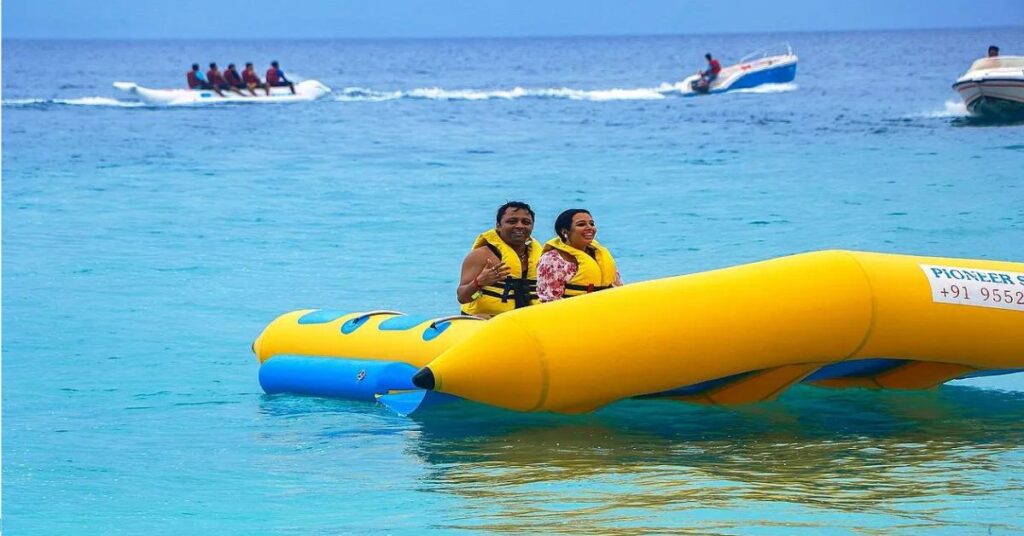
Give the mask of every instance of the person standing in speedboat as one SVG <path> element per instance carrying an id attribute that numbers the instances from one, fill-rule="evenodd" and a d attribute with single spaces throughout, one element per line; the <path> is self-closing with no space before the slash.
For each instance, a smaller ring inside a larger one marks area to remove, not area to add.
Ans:
<path id="1" fill-rule="evenodd" d="M 270 96 L 270 89 L 269 85 L 263 84 L 255 70 L 252 62 L 247 62 L 243 71 L 242 74 L 243 81 L 251 93 L 256 96 L 255 90 L 258 88 L 264 89 L 267 96 Z"/>
<path id="2" fill-rule="evenodd" d="M 495 227 L 479 235 L 462 263 L 460 282 L 457 288 L 457 300 L 462 306 L 462 314 L 487 318 L 518 308 L 536 304 L 536 288 L 537 266 L 541 253 L 539 245 L 531 237 L 536 214 L 525 202 L 510 201 L 498 208 Z"/>
<path id="3" fill-rule="evenodd" d="M 705 92 L 709 91 L 711 83 L 717 78 L 722 68 L 718 60 L 714 58 L 710 53 L 706 53 L 705 57 L 708 63 L 708 69 L 700 72 L 700 79 L 694 87 L 695 90 Z"/>
<path id="4" fill-rule="evenodd" d="M 192 64 L 192 68 L 187 74 L 187 83 L 190 90 L 198 90 L 211 89 L 209 84 L 206 78 L 200 69 L 199 64 Z"/>
<path id="5" fill-rule="evenodd" d="M 293 96 L 296 92 L 293 83 L 286 78 L 284 71 L 280 69 L 277 60 L 271 62 L 271 66 L 266 73 L 267 86 L 278 87 L 289 87 Z"/>
<path id="6" fill-rule="evenodd" d="M 542 303 L 589 293 L 623 285 L 616 263 L 609 250 L 596 242 L 597 227 L 590 212 L 585 209 L 569 209 L 562 212 L 555 221 L 556 237 L 546 243 L 537 267 L 537 296 Z"/>

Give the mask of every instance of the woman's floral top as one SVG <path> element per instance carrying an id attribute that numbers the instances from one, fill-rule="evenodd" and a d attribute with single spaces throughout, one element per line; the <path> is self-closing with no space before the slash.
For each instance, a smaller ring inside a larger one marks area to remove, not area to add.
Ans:
<path id="1" fill-rule="evenodd" d="M 549 250 L 540 257 L 537 269 L 537 298 L 542 302 L 554 301 L 563 298 L 565 286 L 577 273 L 578 267 L 575 261 L 565 259 L 557 250 Z M 620 273 L 616 272 L 616 276 L 612 286 L 622 286 L 623 284 Z"/>

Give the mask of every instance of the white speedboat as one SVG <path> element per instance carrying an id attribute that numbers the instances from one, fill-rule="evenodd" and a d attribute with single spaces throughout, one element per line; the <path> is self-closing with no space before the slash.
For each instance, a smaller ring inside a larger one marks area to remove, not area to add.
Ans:
<path id="1" fill-rule="evenodd" d="M 971 65 L 970 69 L 951 86 L 960 94 L 969 112 L 977 116 L 996 118 L 1011 118 L 1024 117 L 1024 56 L 998 56 L 978 59 Z"/>
<path id="2" fill-rule="evenodd" d="M 131 93 L 147 103 L 157 105 L 184 105 L 211 104 L 231 102 L 261 103 L 309 101 L 318 99 L 330 93 L 332 89 L 317 80 L 307 80 L 295 83 L 295 91 L 293 95 L 288 87 L 272 87 L 269 96 L 261 89 L 256 89 L 256 96 L 251 95 L 247 90 L 242 90 L 243 96 L 232 91 L 222 90 L 222 96 L 211 90 L 167 89 L 152 89 L 143 87 L 131 82 L 116 82 L 112 85 L 116 88 Z"/>
<path id="3" fill-rule="evenodd" d="M 783 43 L 749 54 L 733 65 L 723 67 L 718 76 L 706 89 L 699 88 L 698 84 L 701 78 L 699 73 L 684 79 L 680 85 L 680 91 L 685 95 L 692 95 L 710 93 L 720 93 L 732 90 L 751 88 L 765 84 L 792 82 L 795 78 L 798 59 L 788 44 Z"/>

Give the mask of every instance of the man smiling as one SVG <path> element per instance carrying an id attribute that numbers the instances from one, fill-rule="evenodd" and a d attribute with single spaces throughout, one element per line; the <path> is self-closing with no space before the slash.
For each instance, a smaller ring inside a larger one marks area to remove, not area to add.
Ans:
<path id="1" fill-rule="evenodd" d="M 527 203 L 511 200 L 498 208 L 495 228 L 480 234 L 462 264 L 460 283 L 457 289 L 457 298 L 464 314 L 488 318 L 497 314 L 536 303 L 536 271 L 541 249 L 532 239 L 535 214 Z"/>

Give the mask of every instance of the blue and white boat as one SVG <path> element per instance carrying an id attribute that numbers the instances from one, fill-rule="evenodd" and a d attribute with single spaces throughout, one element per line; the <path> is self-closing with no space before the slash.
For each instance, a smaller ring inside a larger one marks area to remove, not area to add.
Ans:
<path id="1" fill-rule="evenodd" d="M 706 91 L 698 91 L 696 87 L 701 78 L 700 72 L 683 80 L 678 86 L 681 93 L 687 96 L 708 93 L 712 94 L 735 90 L 752 88 L 766 84 L 779 84 L 792 82 L 795 78 L 798 59 L 788 43 L 782 43 L 749 54 L 741 59 L 738 63 L 722 68 L 718 76 Z"/>

